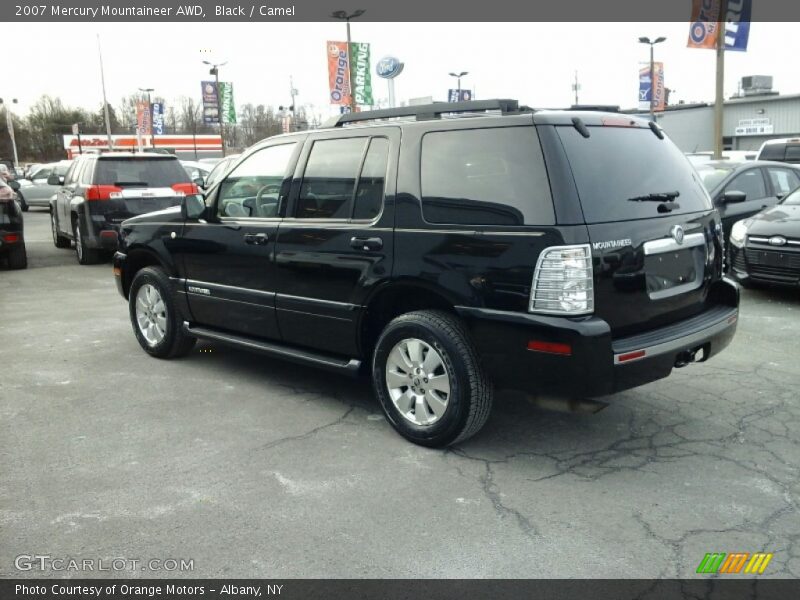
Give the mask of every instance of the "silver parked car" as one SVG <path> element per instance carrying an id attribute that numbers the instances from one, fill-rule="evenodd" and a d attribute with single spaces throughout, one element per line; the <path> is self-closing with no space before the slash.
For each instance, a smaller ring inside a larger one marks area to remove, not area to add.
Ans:
<path id="1" fill-rule="evenodd" d="M 19 180 L 20 186 L 18 193 L 23 210 L 27 210 L 29 206 L 38 207 L 49 207 L 49 203 L 52 196 L 58 191 L 61 186 L 48 183 L 48 178 L 53 174 L 57 175 L 62 181 L 72 162 L 69 160 L 63 160 L 58 162 L 39 165 L 36 169 L 30 172 L 28 178 Z"/>

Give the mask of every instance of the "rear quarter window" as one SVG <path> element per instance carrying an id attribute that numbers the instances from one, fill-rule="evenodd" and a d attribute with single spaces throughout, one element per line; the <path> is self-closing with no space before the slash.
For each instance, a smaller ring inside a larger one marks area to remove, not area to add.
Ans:
<path id="1" fill-rule="evenodd" d="M 447 224 L 514 226 L 529 224 L 536 225 L 551 225 L 556 223 L 548 178 L 536 129 L 531 126 L 439 131 L 425 134 L 422 141 L 421 164 L 421 196 L 423 217 L 428 223 Z"/>
<path id="2" fill-rule="evenodd" d="M 170 187 L 177 183 L 186 183 L 190 181 L 188 174 L 177 159 L 133 157 L 134 158 L 98 159 L 95 171 L 95 183 L 99 185 L 117 185 L 126 184 L 131 186 L 152 187 Z"/>

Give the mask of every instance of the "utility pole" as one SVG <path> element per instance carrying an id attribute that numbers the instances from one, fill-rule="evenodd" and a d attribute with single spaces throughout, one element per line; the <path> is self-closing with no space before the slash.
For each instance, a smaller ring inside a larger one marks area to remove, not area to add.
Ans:
<path id="1" fill-rule="evenodd" d="M 722 158 L 723 146 L 723 126 L 724 104 L 724 67 L 725 45 L 725 24 L 727 20 L 727 0 L 720 0 L 720 13 L 718 19 L 718 30 L 716 52 L 716 91 L 714 109 L 714 159 L 718 160 Z"/>
<path id="2" fill-rule="evenodd" d="M 13 117 L 11 112 L 11 108 L 9 105 L 5 105 L 7 126 L 12 145 L 14 157 L 14 166 L 16 170 L 19 166 L 17 147 L 15 139 L 15 133 L 13 123 Z M 18 99 L 13 98 L 11 104 L 18 104 Z M 4 104 L 2 98 L 0 98 L 0 104 Z"/>
<path id="3" fill-rule="evenodd" d="M 640 37 L 638 42 L 650 45 L 650 64 L 649 68 L 650 86 L 650 96 L 649 111 L 651 120 L 655 121 L 655 97 L 656 81 L 654 54 L 654 45 L 666 41 L 666 37 L 659 37 L 652 41 L 647 37 Z"/>
<path id="4" fill-rule="evenodd" d="M 101 82 L 104 107 L 104 115 L 107 137 L 107 141 L 109 150 L 113 150 L 113 140 L 111 130 L 109 106 L 107 101 L 104 74 L 104 69 L 99 34 L 97 34 L 97 39 L 99 62 L 100 66 Z"/>

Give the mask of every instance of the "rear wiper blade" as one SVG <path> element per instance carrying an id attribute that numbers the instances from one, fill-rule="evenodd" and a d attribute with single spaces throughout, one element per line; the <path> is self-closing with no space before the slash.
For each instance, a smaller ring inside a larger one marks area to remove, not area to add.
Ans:
<path id="1" fill-rule="evenodd" d="M 148 186 L 147 182 L 133 181 L 115 181 L 114 185 L 119 187 L 128 186 L 133 186 L 146 187 Z"/>
<path id="2" fill-rule="evenodd" d="M 680 191 L 674 191 L 672 192 L 665 192 L 653 193 L 629 198 L 628 201 L 644 202 L 648 201 L 661 202 L 668 202 L 680 196 Z"/>

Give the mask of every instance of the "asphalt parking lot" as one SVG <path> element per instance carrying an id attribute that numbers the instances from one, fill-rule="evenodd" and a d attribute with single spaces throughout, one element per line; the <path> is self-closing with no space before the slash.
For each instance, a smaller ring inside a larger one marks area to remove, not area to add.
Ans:
<path id="1" fill-rule="evenodd" d="M 744 291 L 738 334 L 730 349 L 711 361 L 679 370 L 668 379 L 612 397 L 607 409 L 595 414 L 546 409 L 515 395 L 499 394 L 489 424 L 473 439 L 447 451 L 424 449 L 406 442 L 385 422 L 365 380 L 352 380 L 268 358 L 203 343 L 186 359 L 159 362 L 141 351 L 132 333 L 125 303 L 116 292 L 109 264 L 81 268 L 73 251 L 53 248 L 47 213 L 34 209 L 25 216 L 30 269 L 0 272 L 0 532 L 0 577 L 48 575 L 95 576 L 109 573 L 18 572 L 13 563 L 21 553 L 80 558 L 193 559 L 193 572 L 124 571 L 116 576 L 271 577 L 504 577 L 689 577 L 707 552 L 771 552 L 775 555 L 763 577 L 800 577 L 800 369 L 797 350 L 800 333 L 800 293 L 790 290 Z"/>

